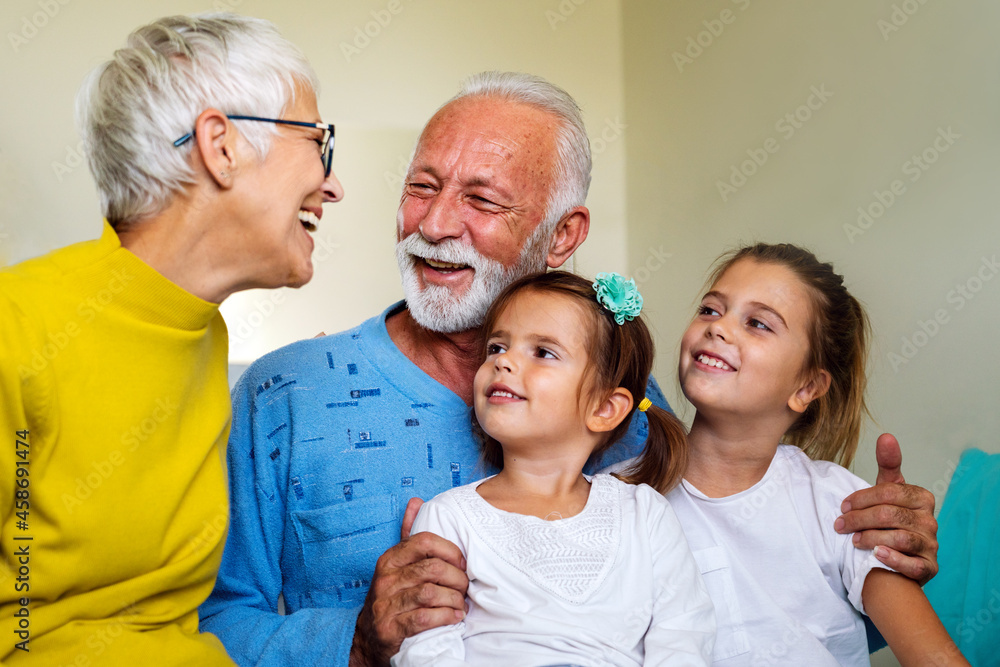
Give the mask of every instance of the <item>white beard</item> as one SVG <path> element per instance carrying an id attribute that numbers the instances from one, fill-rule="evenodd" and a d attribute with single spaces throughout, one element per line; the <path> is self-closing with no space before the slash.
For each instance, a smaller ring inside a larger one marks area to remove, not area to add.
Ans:
<path id="1" fill-rule="evenodd" d="M 426 329 L 443 333 L 451 333 L 473 329 L 480 326 L 490 305 L 503 289 L 520 277 L 545 270 L 552 229 L 544 220 L 526 241 L 515 264 L 509 268 L 497 261 L 484 257 L 471 246 L 456 240 L 450 240 L 435 244 L 429 242 L 419 233 L 414 233 L 396 244 L 396 253 L 408 309 L 416 322 Z M 449 287 L 434 285 L 421 286 L 416 269 L 417 258 L 428 258 L 444 262 L 466 265 L 474 269 L 473 283 L 463 294 L 455 295 Z"/>

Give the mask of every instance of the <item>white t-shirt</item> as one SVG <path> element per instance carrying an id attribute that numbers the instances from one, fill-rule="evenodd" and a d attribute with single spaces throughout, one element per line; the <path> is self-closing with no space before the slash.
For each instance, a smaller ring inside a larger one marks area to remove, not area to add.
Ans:
<path id="1" fill-rule="evenodd" d="M 663 497 L 648 486 L 628 485 L 608 475 L 595 475 L 585 508 L 576 516 L 553 521 L 502 511 L 487 503 L 476 491 L 477 483 L 448 490 L 422 506 L 411 533 L 431 531 L 457 544 L 467 559 L 469 613 L 462 623 L 422 633 L 406 640 L 392 662 L 396 667 L 469 665 L 535 667 L 559 664 L 590 665 L 709 665 L 715 626 L 711 602 L 674 513 Z"/>
<path id="2" fill-rule="evenodd" d="M 874 566 L 889 569 L 877 560 L 872 551 L 855 549 L 851 535 L 839 535 L 832 527 L 845 497 L 870 485 L 837 464 L 810 460 L 798 447 L 780 445 L 765 476 L 749 490 L 723 498 L 709 498 L 686 481 L 666 495 L 680 520 L 716 608 L 718 631 L 712 664 L 722 667 L 776 665 L 870 665 L 861 597 L 865 577 Z"/>

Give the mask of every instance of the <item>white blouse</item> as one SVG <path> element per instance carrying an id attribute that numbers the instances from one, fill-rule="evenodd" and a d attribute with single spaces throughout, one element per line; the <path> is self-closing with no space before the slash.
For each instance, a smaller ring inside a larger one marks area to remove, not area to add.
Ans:
<path id="1" fill-rule="evenodd" d="M 406 640 L 392 662 L 396 667 L 474 665 L 478 666 L 619 665 L 709 665 L 716 625 L 711 602 L 677 519 L 668 502 L 650 487 L 626 484 L 607 474 L 591 477 L 592 486 L 586 506 L 577 516 L 553 521 L 503 511 L 487 503 L 476 491 L 477 483 L 451 489 L 422 506 L 412 532 L 431 531 L 459 545 L 467 561 L 469 612 L 462 623 L 425 632 Z"/>

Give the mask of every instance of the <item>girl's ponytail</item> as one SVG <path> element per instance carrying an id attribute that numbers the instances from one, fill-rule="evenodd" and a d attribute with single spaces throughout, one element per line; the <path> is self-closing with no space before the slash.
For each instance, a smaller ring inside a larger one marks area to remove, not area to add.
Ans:
<path id="1" fill-rule="evenodd" d="M 648 434 L 642 454 L 628 467 L 616 475 L 622 481 L 632 484 L 646 484 L 665 494 L 680 482 L 686 468 L 688 455 L 687 438 L 685 427 L 675 416 L 663 408 L 653 405 L 645 411 L 648 422 Z"/>

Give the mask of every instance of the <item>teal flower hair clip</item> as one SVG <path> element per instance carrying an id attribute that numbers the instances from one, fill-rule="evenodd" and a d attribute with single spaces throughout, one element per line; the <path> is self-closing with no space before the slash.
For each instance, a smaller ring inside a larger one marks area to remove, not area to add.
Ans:
<path id="1" fill-rule="evenodd" d="M 618 273 L 598 273 L 592 286 L 596 293 L 597 301 L 614 315 L 615 320 L 618 325 L 622 325 L 626 319 L 631 321 L 640 314 L 644 302 L 633 279 L 627 280 Z"/>

